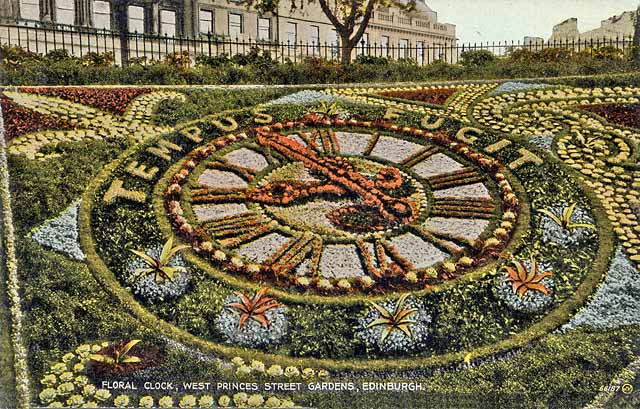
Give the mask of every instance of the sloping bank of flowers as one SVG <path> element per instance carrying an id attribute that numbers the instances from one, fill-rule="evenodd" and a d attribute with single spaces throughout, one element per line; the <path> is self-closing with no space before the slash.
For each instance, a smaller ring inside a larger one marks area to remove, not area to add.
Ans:
<path id="1" fill-rule="evenodd" d="M 3 243 L 5 265 L 1 268 L 6 268 L 7 284 L 7 290 L 10 303 L 11 327 L 12 327 L 11 342 L 14 354 L 14 366 L 17 394 L 17 408 L 22 409 L 30 408 L 29 397 L 29 382 L 27 362 L 27 353 L 22 341 L 22 314 L 20 306 L 19 283 L 15 250 L 14 230 L 9 185 L 9 177 L 2 114 L 0 109 L 0 201 L 3 237 Z"/>

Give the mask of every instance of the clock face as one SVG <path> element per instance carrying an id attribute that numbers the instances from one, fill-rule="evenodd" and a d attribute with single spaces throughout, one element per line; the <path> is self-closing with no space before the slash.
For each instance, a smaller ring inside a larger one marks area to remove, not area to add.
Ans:
<path id="1" fill-rule="evenodd" d="M 508 243 L 511 230 L 499 222 L 505 215 L 514 225 L 518 201 L 503 173 L 503 168 L 493 160 L 461 145 L 444 133 L 434 134 L 395 126 L 377 127 L 369 123 L 322 123 L 304 120 L 258 128 L 235 134 L 232 142 L 221 148 L 210 145 L 201 148 L 180 170 L 186 181 L 179 206 L 186 211 L 194 230 L 192 244 L 200 252 L 209 253 L 213 261 L 226 261 L 227 270 L 239 270 L 258 280 L 271 279 L 279 283 L 301 284 L 320 290 L 329 283 L 350 282 L 367 288 L 416 286 L 457 277 L 480 267 Z"/>

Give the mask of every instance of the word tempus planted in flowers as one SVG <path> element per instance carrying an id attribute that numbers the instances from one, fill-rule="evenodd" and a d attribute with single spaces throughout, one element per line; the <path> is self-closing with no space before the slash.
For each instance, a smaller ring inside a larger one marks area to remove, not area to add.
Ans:
<path id="1" fill-rule="evenodd" d="M 637 369 L 640 242 L 637 154 L 638 129 L 625 116 L 640 94 L 636 87 L 581 88 L 568 85 L 495 83 L 408 87 L 330 88 L 318 91 L 257 90 L 251 106 L 219 108 L 220 90 L 201 88 L 16 88 L 3 92 L 4 143 L 2 199 L 8 291 L 11 308 L 13 394 L 19 406 L 88 407 L 441 407 L 446 402 L 508 406 L 515 397 L 526 406 L 619 403 L 636 395 L 612 392 L 615 382 L 632 385 Z M 302 94 L 305 104 L 289 103 Z"/>

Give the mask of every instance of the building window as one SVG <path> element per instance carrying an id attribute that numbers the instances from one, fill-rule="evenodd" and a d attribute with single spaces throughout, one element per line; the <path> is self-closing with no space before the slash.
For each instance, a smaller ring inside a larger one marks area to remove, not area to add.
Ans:
<path id="1" fill-rule="evenodd" d="M 418 63 L 418 64 L 423 65 L 425 61 L 424 60 L 424 41 L 417 41 L 416 44 L 416 59 Z"/>
<path id="2" fill-rule="evenodd" d="M 389 53 L 389 46 L 390 40 L 389 36 L 387 36 L 383 35 L 382 37 L 381 35 L 381 56 L 384 57 L 388 57 Z"/>
<path id="3" fill-rule="evenodd" d="M 288 43 L 292 45 L 296 43 L 297 41 L 297 23 L 289 22 L 287 24 L 286 35 L 286 39 Z"/>
<path id="4" fill-rule="evenodd" d="M 199 32 L 203 34 L 215 33 L 214 20 L 214 15 L 213 11 L 209 10 L 200 9 L 199 14 Z"/>
<path id="5" fill-rule="evenodd" d="M 399 41 L 398 54 L 398 58 L 406 59 L 408 57 L 408 53 L 407 53 L 409 45 L 409 40 L 407 39 L 400 39 Z"/>
<path id="6" fill-rule="evenodd" d="M 100 29 L 111 30 L 111 9 L 109 1 L 95 0 L 93 3 L 93 15 L 94 27 Z"/>
<path id="7" fill-rule="evenodd" d="M 329 39 L 329 43 L 331 47 L 331 54 L 334 58 L 338 56 L 339 48 L 339 44 L 338 37 L 337 33 L 335 29 L 330 30 Z"/>
<path id="8" fill-rule="evenodd" d="M 309 39 L 312 46 L 312 49 L 315 56 L 316 51 L 319 52 L 320 50 L 320 35 L 319 30 L 320 30 L 319 26 L 313 25 L 311 25 L 310 28 L 309 35 Z"/>
<path id="9" fill-rule="evenodd" d="M 74 0 L 56 0 L 56 22 L 60 24 L 73 25 L 75 21 Z"/>
<path id="10" fill-rule="evenodd" d="M 160 34 L 165 35 L 171 37 L 175 37 L 176 33 L 176 15 L 175 11 L 167 10 L 160 10 Z"/>
<path id="11" fill-rule="evenodd" d="M 258 31 L 257 35 L 258 40 L 270 40 L 271 38 L 271 19 L 269 18 L 263 18 L 259 17 L 258 20 Z"/>
<path id="12" fill-rule="evenodd" d="M 236 13 L 229 13 L 229 17 L 228 26 L 229 36 L 233 39 L 240 37 L 243 32 L 243 18 L 242 14 Z"/>
<path id="13" fill-rule="evenodd" d="M 20 14 L 22 19 L 29 20 L 40 20 L 40 13 L 39 0 L 20 0 L 19 4 Z"/>
<path id="14" fill-rule="evenodd" d="M 40 13 L 39 0 L 20 0 L 19 5 L 20 10 L 20 14 L 23 19 L 30 20 L 40 20 Z"/>
<path id="15" fill-rule="evenodd" d="M 129 5 L 128 8 L 128 31 L 131 32 L 144 33 L 145 31 L 144 26 L 145 28 L 144 21 L 144 8 L 139 6 L 133 6 Z"/>
<path id="16" fill-rule="evenodd" d="M 443 51 L 443 44 L 439 43 L 434 43 L 433 46 L 434 47 L 433 50 L 434 50 L 433 55 L 433 60 L 439 60 L 443 59 L 444 54 Z"/>

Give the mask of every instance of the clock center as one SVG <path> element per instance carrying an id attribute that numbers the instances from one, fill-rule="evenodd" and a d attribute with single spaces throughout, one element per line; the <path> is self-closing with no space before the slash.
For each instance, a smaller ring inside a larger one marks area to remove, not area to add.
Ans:
<path id="1" fill-rule="evenodd" d="M 262 203 L 258 205 L 267 217 L 295 230 L 316 232 L 329 240 L 340 238 L 366 237 L 399 229 L 405 224 L 414 222 L 426 214 L 429 202 L 426 187 L 415 178 L 391 165 L 359 157 L 335 157 L 336 161 L 344 164 L 345 173 L 357 174 L 362 188 L 369 192 L 375 192 L 380 199 L 378 202 L 349 188 L 349 180 L 333 182 L 323 175 L 308 168 L 301 162 L 291 162 L 275 169 L 257 182 L 256 186 L 262 194 L 274 199 L 272 203 Z"/>

